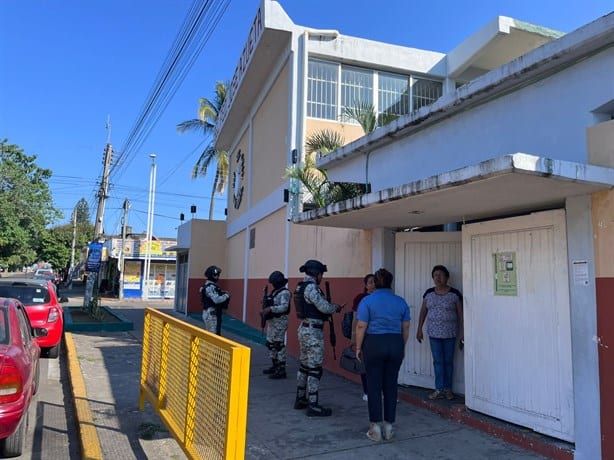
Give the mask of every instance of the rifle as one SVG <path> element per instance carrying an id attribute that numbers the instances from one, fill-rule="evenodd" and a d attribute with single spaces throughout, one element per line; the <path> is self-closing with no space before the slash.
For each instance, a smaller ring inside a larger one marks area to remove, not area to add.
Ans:
<path id="1" fill-rule="evenodd" d="M 264 331 L 266 324 L 267 318 L 265 314 L 262 312 L 267 306 L 268 288 L 267 284 L 263 289 L 263 297 L 261 302 L 262 304 L 261 317 L 261 330 L 263 335 L 264 335 Z"/>
<path id="2" fill-rule="evenodd" d="M 336 336 L 334 328 L 334 323 L 333 316 L 331 313 L 328 318 L 330 328 L 329 331 L 329 335 L 331 346 L 332 347 L 334 360 L 336 360 L 336 349 L 335 351 L 336 343 Z M 328 281 L 325 281 L 325 292 L 326 300 L 331 303 L 330 285 Z"/>

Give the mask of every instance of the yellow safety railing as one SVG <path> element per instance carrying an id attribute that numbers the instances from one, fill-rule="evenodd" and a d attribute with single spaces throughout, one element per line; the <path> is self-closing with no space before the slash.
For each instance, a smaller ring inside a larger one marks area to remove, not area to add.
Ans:
<path id="1" fill-rule="evenodd" d="M 142 362 L 139 401 L 139 408 L 143 411 L 146 397 L 190 459 L 244 459 L 245 450 L 250 358 L 250 348 L 211 333 L 151 308 L 145 309 Z"/>

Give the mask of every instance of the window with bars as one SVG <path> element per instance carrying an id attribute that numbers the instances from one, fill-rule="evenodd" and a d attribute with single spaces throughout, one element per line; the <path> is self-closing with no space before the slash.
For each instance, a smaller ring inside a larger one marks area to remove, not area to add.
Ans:
<path id="1" fill-rule="evenodd" d="M 307 116 L 316 118 L 329 119 L 333 120 L 337 119 L 337 106 L 338 65 L 316 60 L 309 60 L 308 67 Z"/>
<path id="2" fill-rule="evenodd" d="M 430 105 L 442 96 L 442 82 L 424 79 L 414 78 L 412 89 L 413 110 L 416 110 L 426 105 Z"/>
<path id="3" fill-rule="evenodd" d="M 384 113 L 394 115 L 404 115 L 410 112 L 410 78 L 404 75 L 384 74 L 379 74 L 378 97 L 378 103 L 379 113 Z"/>
<path id="4" fill-rule="evenodd" d="M 315 118 L 334 120 L 338 119 L 344 108 L 354 106 L 359 103 L 372 103 L 379 113 L 402 116 L 425 105 L 429 105 L 441 97 L 443 90 L 443 83 L 439 81 L 399 74 L 380 72 L 369 69 L 350 66 L 314 59 L 309 59 L 308 68 L 307 116 Z M 374 81 L 377 81 L 377 91 L 374 95 Z"/>
<path id="5" fill-rule="evenodd" d="M 358 104 L 367 103 L 372 103 L 373 99 L 373 72 L 369 70 L 342 66 L 341 73 L 341 111 L 348 107 L 354 107 Z"/>

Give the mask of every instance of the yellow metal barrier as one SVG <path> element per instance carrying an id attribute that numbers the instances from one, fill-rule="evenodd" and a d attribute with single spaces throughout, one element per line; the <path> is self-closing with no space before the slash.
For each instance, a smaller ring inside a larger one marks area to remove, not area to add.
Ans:
<path id="1" fill-rule="evenodd" d="M 211 333 L 149 307 L 145 311 L 139 406 L 143 411 L 146 397 L 190 459 L 243 459 L 245 454 L 246 425 L 247 415 L 250 357 L 250 348 Z"/>

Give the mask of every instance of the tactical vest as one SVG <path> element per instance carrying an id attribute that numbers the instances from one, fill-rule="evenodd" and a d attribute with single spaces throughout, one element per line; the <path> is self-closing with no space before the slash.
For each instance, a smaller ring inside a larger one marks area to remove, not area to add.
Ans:
<path id="1" fill-rule="evenodd" d="M 275 297 L 280 293 L 285 290 L 285 291 L 289 291 L 287 288 L 283 287 L 274 291 L 266 297 L 265 303 L 267 307 L 271 307 L 275 305 Z M 266 319 L 278 318 L 290 313 L 290 308 L 291 300 L 290 298 L 286 312 L 275 313 L 271 312 L 266 315 Z"/>
<path id="2" fill-rule="evenodd" d="M 206 282 L 201 289 L 201 303 L 204 310 L 211 308 L 223 309 L 227 309 L 229 304 L 229 299 L 219 304 L 214 303 L 210 297 L 206 295 L 206 289 L 208 285 Z M 215 286 L 218 296 L 223 292 L 216 284 Z M 213 282 L 209 284 L 214 284 Z"/>
<path id="3" fill-rule="evenodd" d="M 304 292 L 308 284 L 316 284 L 312 281 L 303 281 L 298 283 L 297 287 L 294 293 L 294 300 L 297 318 L 300 319 L 318 319 L 326 321 L 329 316 L 319 311 L 315 305 L 305 299 Z"/>

